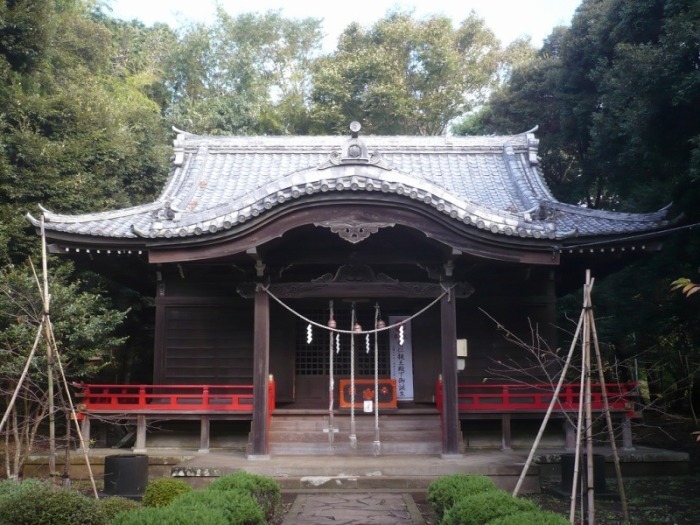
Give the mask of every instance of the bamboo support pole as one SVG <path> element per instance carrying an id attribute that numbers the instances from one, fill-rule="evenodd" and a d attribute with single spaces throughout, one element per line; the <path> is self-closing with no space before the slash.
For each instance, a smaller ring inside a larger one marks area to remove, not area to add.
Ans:
<path id="1" fill-rule="evenodd" d="M 46 245 L 46 239 L 44 225 L 44 218 L 42 214 L 41 225 L 42 259 L 43 285 L 43 292 L 42 296 L 43 304 L 43 308 L 44 328 L 46 332 L 47 374 L 48 386 L 48 405 L 49 427 L 49 470 L 53 485 L 56 469 L 56 455 L 55 422 L 54 391 L 53 376 L 54 357 L 50 339 L 50 320 L 49 316 L 50 306 L 50 299 L 48 283 L 48 271 Z"/>
<path id="2" fill-rule="evenodd" d="M 517 483 L 512 496 L 517 496 L 524 481 L 537 449 L 560 392 L 568 370 L 576 343 L 583 324 L 584 313 L 582 310 L 576 329 L 566 360 L 550 403 L 546 412 L 544 418 Z"/>
<path id="3" fill-rule="evenodd" d="M 582 373 L 580 377 L 579 400 L 579 406 L 577 416 L 576 439 L 573 476 L 570 500 L 570 513 L 569 520 L 572 525 L 575 523 L 575 512 L 576 508 L 578 484 L 580 468 L 580 453 L 583 419 L 583 404 L 580 400 L 584 399 L 585 391 L 585 379 Z M 582 366 L 583 364 L 583 354 L 582 356 Z"/>
<path id="4" fill-rule="evenodd" d="M 26 361 L 25 366 L 16 386 L 7 408 L 0 424 L 0 433 L 9 417 L 9 415 L 15 403 L 22 385 L 28 374 L 28 371 L 35 353 L 39 345 L 44 322 L 43 317 L 38 329 L 32 349 Z"/>
<path id="5" fill-rule="evenodd" d="M 587 512 L 589 525 L 595 525 L 595 498 L 594 475 L 593 438 L 591 396 L 591 354 L 590 350 L 591 342 L 591 327 L 590 320 L 592 308 L 591 304 L 590 287 L 590 270 L 586 270 L 586 285 L 584 288 L 584 326 L 583 337 L 584 373 L 586 381 L 585 400 L 586 447 L 587 459 Z"/>
<path id="6" fill-rule="evenodd" d="M 623 519 L 625 523 L 629 523 L 629 513 L 625 489 L 622 476 L 619 454 L 618 453 L 607 394 L 607 388 L 603 370 L 602 360 L 594 318 L 591 311 L 591 322 L 593 341 L 593 346 L 595 351 L 598 370 L 599 378 L 603 400 L 603 405 L 611 448 L 614 462 L 618 491 L 620 496 Z"/>

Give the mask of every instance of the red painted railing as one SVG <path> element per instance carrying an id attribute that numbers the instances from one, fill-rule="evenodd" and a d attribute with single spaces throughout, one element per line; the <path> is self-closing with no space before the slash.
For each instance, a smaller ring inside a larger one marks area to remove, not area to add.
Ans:
<path id="1" fill-rule="evenodd" d="M 79 386 L 78 396 L 82 412 L 123 412 L 146 411 L 186 412 L 253 412 L 253 385 L 126 385 L 88 384 Z M 270 413 L 275 409 L 275 385 L 273 380 L 269 382 L 268 399 L 268 408 Z"/>
<path id="2" fill-rule="evenodd" d="M 466 413 L 493 412 L 546 412 L 551 402 L 555 387 L 549 384 L 459 384 L 458 389 L 458 411 Z M 610 409 L 618 412 L 633 411 L 633 400 L 636 390 L 636 382 L 628 383 L 606 383 L 607 398 Z M 578 411 L 580 402 L 580 383 L 569 383 L 562 386 L 554 409 L 560 411 Z M 591 407 L 595 412 L 604 409 L 602 385 L 594 382 L 591 386 Z M 443 401 L 442 383 L 439 379 L 436 388 L 436 398 L 438 410 L 442 411 Z"/>

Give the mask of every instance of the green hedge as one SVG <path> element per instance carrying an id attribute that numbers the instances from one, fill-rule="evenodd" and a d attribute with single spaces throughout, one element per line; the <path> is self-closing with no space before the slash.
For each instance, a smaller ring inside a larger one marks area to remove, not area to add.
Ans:
<path id="1" fill-rule="evenodd" d="M 281 492 L 279 484 L 271 478 L 264 476 L 250 473 L 243 471 L 239 471 L 235 473 L 223 476 L 212 482 L 208 489 L 215 491 L 242 490 L 248 492 L 257 502 L 263 510 L 265 516 L 268 521 L 272 521 L 281 500 Z"/>
<path id="2" fill-rule="evenodd" d="M 441 477 L 430 483 L 428 487 L 427 499 L 435 512 L 438 520 L 441 520 L 446 512 L 461 498 L 485 492 L 496 491 L 497 487 L 490 478 L 480 475 L 455 474 Z"/>
<path id="3" fill-rule="evenodd" d="M 264 512 L 252 495 L 243 490 L 212 490 L 207 489 L 193 491 L 179 496 L 172 502 L 169 508 L 177 510 L 188 517 L 192 511 L 207 508 L 220 510 L 224 513 L 230 525 L 263 525 L 267 523 Z"/>
<path id="4" fill-rule="evenodd" d="M 142 502 L 145 507 L 163 507 L 169 505 L 177 496 L 191 491 L 192 489 L 188 484 L 181 480 L 172 478 L 160 478 L 148 483 L 145 492 Z"/>
<path id="5" fill-rule="evenodd" d="M 101 499 L 100 502 L 104 510 L 105 510 L 108 521 L 112 520 L 118 513 L 125 511 L 131 511 L 142 508 L 142 504 L 140 502 L 117 496 L 114 496 L 103 499 Z"/>
<path id="6" fill-rule="evenodd" d="M 444 525 L 483 525 L 497 518 L 518 512 L 538 510 L 536 506 L 532 501 L 514 497 L 510 494 L 500 490 L 484 492 L 458 499 L 452 507 L 446 511 L 444 516 L 440 523 Z"/>
<path id="7" fill-rule="evenodd" d="M 49 483 L 31 480 L 20 483 L 14 482 L 4 482 L 0 488 L 0 525 L 106 525 L 108 521 L 107 513 L 98 500 L 83 495 L 73 490 L 61 488 L 54 490 Z"/>
<path id="8" fill-rule="evenodd" d="M 185 513 L 180 509 L 169 507 L 145 507 L 136 510 L 123 512 L 117 514 L 110 525 L 229 525 L 230 522 L 226 514 L 222 509 L 216 508 L 210 508 L 203 506 L 195 508 L 191 508 Z"/>
<path id="9" fill-rule="evenodd" d="M 528 511 L 518 512 L 489 521 L 487 525 L 569 525 L 569 520 L 558 514 L 547 511 L 538 510 L 536 511 Z"/>

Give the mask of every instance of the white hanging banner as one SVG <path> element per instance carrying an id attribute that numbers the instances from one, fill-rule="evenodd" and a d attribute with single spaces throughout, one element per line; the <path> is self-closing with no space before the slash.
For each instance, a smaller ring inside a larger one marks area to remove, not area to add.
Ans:
<path id="1" fill-rule="evenodd" d="M 402 401 L 412 401 L 414 396 L 413 379 L 411 322 L 409 321 L 400 326 L 390 330 L 390 360 L 391 378 L 396 380 L 396 388 L 397 400 Z M 389 324 L 393 325 L 408 318 L 408 316 L 389 316 Z"/>

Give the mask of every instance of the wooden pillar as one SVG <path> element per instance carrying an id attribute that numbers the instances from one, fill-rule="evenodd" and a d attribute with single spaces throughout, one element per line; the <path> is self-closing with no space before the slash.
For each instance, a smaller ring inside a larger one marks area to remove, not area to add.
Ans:
<path id="1" fill-rule="evenodd" d="M 632 436 L 631 419 L 625 414 L 623 414 L 621 422 L 622 432 L 623 450 L 634 450 L 633 440 Z"/>
<path id="2" fill-rule="evenodd" d="M 200 418 L 200 447 L 197 453 L 209 453 L 210 445 L 210 420 L 208 415 L 202 415 Z"/>
<path id="3" fill-rule="evenodd" d="M 141 414 L 137 416 L 136 441 L 132 452 L 139 453 L 146 453 L 146 416 Z"/>
<path id="4" fill-rule="evenodd" d="M 82 439 L 84 446 L 84 452 L 87 452 L 90 446 L 90 440 L 91 428 L 90 415 L 84 414 L 81 422 L 81 426 L 80 431 Z"/>
<path id="5" fill-rule="evenodd" d="M 254 317 L 254 374 L 253 381 L 254 391 L 253 400 L 254 404 L 250 446 L 249 459 L 269 459 L 269 437 L 268 428 L 269 424 L 268 413 L 269 349 L 270 334 L 269 327 L 269 297 L 259 284 L 255 292 Z"/>
<path id="6" fill-rule="evenodd" d="M 576 433 L 577 429 L 575 424 L 569 417 L 565 417 L 564 421 L 565 431 L 565 446 L 566 450 L 571 451 L 575 450 L 576 446 L 577 437 Z"/>
<path id="7" fill-rule="evenodd" d="M 450 293 L 441 298 L 441 341 L 443 404 L 442 426 L 443 444 L 443 457 L 461 456 L 461 433 L 458 412 L 457 378 L 456 333 L 456 301 L 454 293 Z"/>
<path id="8" fill-rule="evenodd" d="M 512 450 L 512 444 L 511 421 L 511 414 L 502 414 L 501 419 L 502 450 L 508 451 Z"/>

